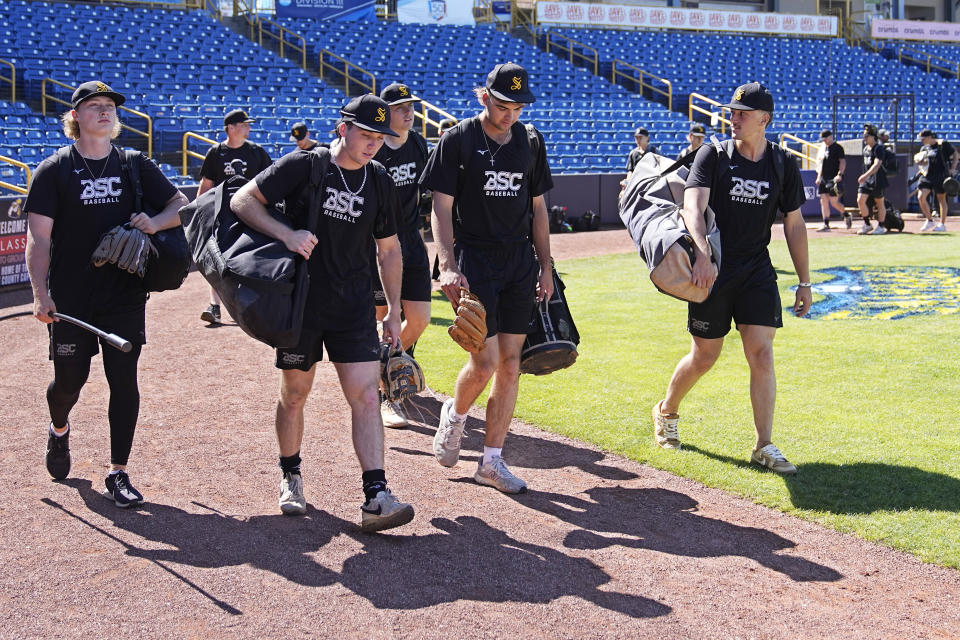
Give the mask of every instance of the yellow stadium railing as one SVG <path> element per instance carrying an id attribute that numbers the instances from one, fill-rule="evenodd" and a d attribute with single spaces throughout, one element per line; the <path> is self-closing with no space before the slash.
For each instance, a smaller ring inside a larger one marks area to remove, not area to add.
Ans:
<path id="1" fill-rule="evenodd" d="M 421 100 L 420 107 L 420 111 L 414 111 L 414 117 L 420 120 L 421 133 L 423 137 L 429 140 L 435 140 L 439 138 L 439 133 L 440 119 L 451 119 L 456 120 L 455 116 L 426 101 Z M 428 134 L 428 127 L 433 127 L 437 132 L 437 136 L 432 133 Z M 438 119 L 434 119 L 429 117 L 428 113 L 434 113 L 439 115 Z"/>
<path id="2" fill-rule="evenodd" d="M 495 20 L 492 2 L 491 0 L 474 0 L 473 7 L 473 14 L 474 18 L 477 23 L 493 23 Z"/>
<path id="3" fill-rule="evenodd" d="M 730 110 L 717 101 L 697 93 L 691 93 L 689 97 L 688 116 L 690 121 L 694 121 L 694 112 L 706 115 L 710 117 L 710 125 L 715 128 L 719 122 L 721 133 L 726 133 L 726 127 L 731 124 L 730 120 L 724 116 L 724 112 Z M 711 106 L 720 108 L 719 111 L 714 111 L 696 104 L 696 101 L 703 102 Z"/>
<path id="4" fill-rule="evenodd" d="M 531 36 L 536 37 L 537 33 L 536 10 L 536 2 L 532 0 L 514 0 L 511 4 L 511 29 L 518 28 L 524 28 Z"/>
<path id="5" fill-rule="evenodd" d="M 548 54 L 555 50 L 559 50 L 566 53 L 571 64 L 575 64 L 579 61 L 588 64 L 591 68 L 594 75 L 599 75 L 599 54 L 597 49 L 561 34 L 551 31 L 546 34 L 546 42 L 545 49 Z M 589 51 L 592 55 L 585 53 Z"/>
<path id="6" fill-rule="evenodd" d="M 10 69 L 10 77 L 0 75 L 0 81 L 5 81 L 11 85 L 11 102 L 16 101 L 16 72 L 14 63 L 0 58 L 0 64 L 7 65 Z"/>
<path id="7" fill-rule="evenodd" d="M 133 109 L 125 106 L 119 106 L 118 110 L 131 115 L 144 119 L 146 123 L 146 130 L 138 129 L 121 122 L 121 128 L 132 133 L 146 138 L 147 146 L 147 155 L 152 158 L 153 144 L 153 122 L 151 117 L 145 113 Z M 47 85 L 50 84 L 68 89 L 71 93 L 77 88 L 68 84 L 49 78 L 43 78 L 41 85 L 41 110 L 44 116 L 48 115 L 48 101 L 53 103 L 72 107 L 71 103 L 47 92 Z"/>
<path id="8" fill-rule="evenodd" d="M 31 170 L 29 166 L 17 160 L 0 155 L 0 162 L 9 164 L 26 172 L 24 185 L 29 185 L 31 178 Z M 27 194 L 27 190 L 26 186 L 17 185 L 0 180 L 0 187 L 22 194 Z"/>
<path id="9" fill-rule="evenodd" d="M 188 148 L 188 141 L 194 139 L 203 142 L 212 146 L 218 144 L 216 141 L 196 133 L 187 131 L 183 136 L 182 141 L 182 171 L 181 175 L 188 176 L 188 158 L 196 158 L 202 160 L 205 158 L 205 154 L 198 153 Z"/>
<path id="10" fill-rule="evenodd" d="M 898 49 L 897 56 L 899 61 L 903 62 L 916 64 L 924 68 L 927 72 L 936 71 L 944 72 L 955 78 L 960 79 L 960 63 L 917 49 L 907 46 L 903 46 Z"/>
<path id="11" fill-rule="evenodd" d="M 655 75 L 623 60 L 615 59 L 612 64 L 611 81 L 616 85 L 619 78 L 629 79 L 639 84 L 640 88 L 640 94 L 646 88 L 665 97 L 667 102 L 667 108 L 672 111 L 672 82 L 668 80 Z M 645 80 L 647 77 L 666 86 L 666 90 Z M 636 75 L 618 70 L 618 67 L 624 67 L 639 74 Z"/>
<path id="12" fill-rule="evenodd" d="M 213 17 L 218 21 L 222 22 L 223 18 L 223 14 L 219 4 L 219 0 L 203 0 L 203 6 L 204 10 L 208 12 Z"/>
<path id="13" fill-rule="evenodd" d="M 330 71 L 344 78 L 344 92 L 347 96 L 351 96 L 350 87 L 351 83 L 359 86 L 365 89 L 370 93 L 376 93 L 376 78 L 373 73 L 326 49 L 322 49 L 319 56 L 319 75 L 323 78 L 325 70 L 329 69 Z M 350 69 L 354 69 L 364 76 L 370 78 L 370 83 L 368 84 L 350 75 Z M 333 64 L 325 60 L 325 55 L 343 64 L 342 70 Z"/>
<path id="14" fill-rule="evenodd" d="M 305 38 L 299 34 L 290 30 L 275 22 L 265 18 L 261 17 L 257 20 L 258 45 L 263 46 L 265 36 L 269 39 L 271 38 L 279 43 L 279 53 L 281 57 L 285 57 L 285 47 L 299 53 L 300 64 L 303 69 L 307 70 L 307 50 Z M 299 46 L 289 41 L 287 36 L 300 42 Z M 275 33 L 272 29 L 276 29 L 279 33 Z M 264 28 L 265 24 L 269 28 Z"/>
<path id="15" fill-rule="evenodd" d="M 811 142 L 798 137 L 789 133 L 782 133 L 780 136 L 779 146 L 787 152 L 803 161 L 802 169 L 815 169 L 818 162 L 819 143 Z M 790 142 L 801 144 L 801 150 L 798 151 L 788 146 Z"/>
<path id="16" fill-rule="evenodd" d="M 256 38 L 257 17 L 254 11 L 253 4 L 255 0 L 248 3 L 244 0 L 233 0 L 233 16 L 241 18 L 246 23 L 249 30 L 249 39 L 255 42 Z"/>
<path id="17" fill-rule="evenodd" d="M 391 12 L 391 2 L 387 0 L 377 0 L 375 8 L 377 18 L 381 21 L 395 21 L 397 17 L 395 10 Z M 393 3 L 395 7 L 395 3 Z"/>

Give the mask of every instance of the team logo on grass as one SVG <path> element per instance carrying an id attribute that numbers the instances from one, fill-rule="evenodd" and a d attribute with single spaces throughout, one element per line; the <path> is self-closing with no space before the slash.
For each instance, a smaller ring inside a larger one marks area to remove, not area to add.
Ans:
<path id="1" fill-rule="evenodd" d="M 806 318 L 831 320 L 842 319 L 897 319 L 925 315 L 950 315 L 960 313 L 960 269 L 948 267 L 926 267 L 922 266 L 894 267 L 857 266 L 853 267 L 837 267 L 821 270 L 833 278 L 813 285 L 813 291 L 825 297 L 814 303 Z"/>

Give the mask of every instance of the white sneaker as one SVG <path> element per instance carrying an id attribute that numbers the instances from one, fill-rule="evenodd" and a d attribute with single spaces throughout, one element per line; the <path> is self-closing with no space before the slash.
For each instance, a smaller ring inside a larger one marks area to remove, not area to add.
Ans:
<path id="1" fill-rule="evenodd" d="M 452 419 L 454 401 L 452 397 L 444 403 L 441 410 L 440 423 L 434 438 L 433 449 L 435 457 L 442 466 L 451 467 L 457 464 L 459 457 L 465 419 L 461 421 L 456 421 Z"/>
<path id="2" fill-rule="evenodd" d="M 493 487 L 504 493 L 511 494 L 517 494 L 526 492 L 527 486 L 525 482 L 513 474 L 507 467 L 502 457 L 496 456 L 485 466 L 482 456 L 474 476 L 475 481 L 482 485 Z"/>
<path id="3" fill-rule="evenodd" d="M 829 232 L 832 230 L 831 229 L 826 223 L 816 230 L 818 232 Z"/>
<path id="4" fill-rule="evenodd" d="M 941 223 L 941 224 L 936 225 L 932 230 L 934 232 L 946 232 L 947 230 L 946 225 Z"/>
<path id="5" fill-rule="evenodd" d="M 751 457 L 751 462 L 768 468 L 780 474 L 791 475 L 797 473 L 797 468 L 785 458 L 785 457 L 775 445 L 771 443 L 758 450 L 753 451 Z"/>
<path id="6" fill-rule="evenodd" d="M 389 428 L 400 429 L 409 426 L 409 422 L 403 408 L 399 402 L 394 402 L 384 399 L 381 404 L 381 414 L 383 425 Z"/>
<path id="7" fill-rule="evenodd" d="M 871 233 L 871 235 L 881 235 L 887 233 L 887 229 L 880 223 L 879 222 L 877 226 Z"/>
<path id="8" fill-rule="evenodd" d="M 926 220 L 922 227 L 921 226 L 920 232 L 924 232 L 933 230 L 937 225 L 931 218 L 930 220 Z"/>
<path id="9" fill-rule="evenodd" d="M 662 400 L 654 406 L 652 413 L 654 426 L 655 440 L 658 446 L 665 449 L 681 449 L 681 444 L 679 440 L 678 429 L 679 415 L 675 414 L 663 414 L 661 411 Z"/>
<path id="10" fill-rule="evenodd" d="M 861 228 L 857 233 L 859 235 L 865 235 L 869 234 L 873 231 L 873 227 L 868 223 L 865 222 Z"/>
<path id="11" fill-rule="evenodd" d="M 414 509 L 412 505 L 398 501 L 388 488 L 378 492 L 375 498 L 367 501 L 361 506 L 362 515 L 361 528 L 362 532 L 373 532 L 396 527 L 409 523 L 414 518 Z"/>
<path id="12" fill-rule="evenodd" d="M 286 472 L 283 476 L 280 485 L 281 494 L 278 502 L 281 512 L 285 515 L 304 515 L 306 512 L 306 502 L 303 491 L 303 483 L 302 476 L 297 473 Z"/>

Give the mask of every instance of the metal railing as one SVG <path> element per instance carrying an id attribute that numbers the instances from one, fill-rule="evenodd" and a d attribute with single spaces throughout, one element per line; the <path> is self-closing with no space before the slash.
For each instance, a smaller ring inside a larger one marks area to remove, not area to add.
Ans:
<path id="1" fill-rule="evenodd" d="M 426 101 L 421 100 L 420 107 L 420 111 L 414 111 L 414 116 L 420 120 L 421 134 L 425 138 L 431 141 L 439 138 L 439 128 L 440 124 L 439 120 L 448 118 L 456 120 L 455 116 Z M 431 112 L 438 114 L 441 118 L 434 120 L 427 115 Z M 428 127 L 433 127 L 438 134 L 433 136 L 432 132 L 428 135 Z"/>
<path id="2" fill-rule="evenodd" d="M 717 101 L 697 93 L 691 93 L 689 97 L 688 116 L 690 121 L 694 121 L 694 112 L 704 114 L 710 117 L 710 125 L 715 128 L 720 123 L 720 132 L 726 134 L 726 126 L 732 124 L 729 118 L 724 117 L 724 112 L 730 110 Z M 715 107 L 720 107 L 719 112 L 710 110 L 694 103 L 696 99 Z"/>
<path id="3" fill-rule="evenodd" d="M 902 63 L 912 63 L 922 67 L 928 72 L 935 71 L 948 73 L 951 77 L 960 79 L 960 63 L 908 46 L 901 46 L 897 52 L 897 59 Z M 945 63 L 950 66 L 945 66 L 938 64 L 934 64 L 933 60 Z"/>
<path id="4" fill-rule="evenodd" d="M 586 64 L 589 64 L 594 75 L 599 75 L 599 53 L 597 49 L 562 34 L 551 32 L 547 32 L 546 39 L 545 49 L 547 53 L 551 53 L 553 49 L 557 49 L 566 53 L 571 64 L 576 64 L 577 61 L 581 61 Z M 584 52 L 592 52 L 592 56 L 588 54 Z"/>
<path id="5" fill-rule="evenodd" d="M 218 21 L 222 22 L 223 18 L 223 13 L 219 4 L 219 0 L 202 0 L 203 4 L 203 9 Z"/>
<path id="6" fill-rule="evenodd" d="M 31 178 L 31 170 L 28 165 L 17 160 L 0 155 L 0 162 L 7 163 L 25 171 L 26 176 L 25 185 L 29 186 Z M 21 194 L 27 194 L 28 190 L 26 187 L 10 183 L 0 180 L 0 188 L 4 188 Z"/>
<path id="7" fill-rule="evenodd" d="M 536 38 L 537 33 L 536 12 L 535 2 L 522 2 L 519 0 L 514 0 L 511 4 L 511 29 L 519 27 L 525 29 L 532 37 Z"/>
<path id="8" fill-rule="evenodd" d="M 233 16 L 242 18 L 246 23 L 249 28 L 249 34 L 248 36 L 251 41 L 256 41 L 257 17 L 255 13 L 253 4 L 256 0 L 252 0 L 249 4 L 244 0 L 233 0 Z"/>
<path id="9" fill-rule="evenodd" d="M 326 49 L 322 49 L 319 55 L 319 73 L 322 79 L 326 68 L 344 78 L 344 92 L 347 96 L 351 96 L 350 88 L 351 82 L 365 89 L 370 93 L 376 93 L 376 78 L 373 73 Z M 350 69 L 355 69 L 362 75 L 370 78 L 370 85 L 350 75 Z M 325 61 L 324 57 L 325 55 L 333 58 L 343 64 L 343 70 L 339 69 L 333 64 Z"/>
<path id="10" fill-rule="evenodd" d="M 665 97 L 667 101 L 667 108 L 672 111 L 672 82 L 666 79 L 655 75 L 623 60 L 615 59 L 612 64 L 611 82 L 617 84 L 618 77 L 631 80 L 639 85 L 639 93 L 643 94 L 643 89 L 648 89 Z M 666 86 L 666 90 L 645 81 L 645 76 Z M 627 68 L 638 73 L 638 76 L 618 70 L 618 66 Z"/>
<path id="11" fill-rule="evenodd" d="M 818 161 L 817 157 L 819 149 L 819 144 L 802 139 L 790 133 L 782 133 L 780 136 L 779 146 L 787 152 L 803 160 L 803 169 L 815 169 Z M 801 144 L 801 151 L 798 151 L 788 146 L 788 142 L 793 142 Z M 812 149 L 812 154 L 807 151 Z"/>
<path id="12" fill-rule="evenodd" d="M 188 176 L 188 158 L 196 158 L 201 160 L 205 159 L 205 155 L 191 150 L 187 147 L 189 139 L 195 139 L 208 144 L 212 146 L 218 144 L 216 141 L 196 133 L 189 131 L 183 134 L 182 143 L 182 171 L 181 175 Z"/>
<path id="13" fill-rule="evenodd" d="M 281 57 L 285 57 L 285 48 L 291 49 L 300 54 L 300 65 L 305 71 L 307 68 L 307 50 L 305 38 L 299 34 L 290 30 L 275 22 L 265 18 L 261 17 L 257 20 L 258 45 L 263 46 L 265 35 L 279 42 L 279 53 Z M 288 36 L 299 41 L 300 45 L 298 46 L 287 39 Z M 275 27 L 279 32 L 279 34 L 273 32 L 269 27 Z M 263 25 L 269 25 L 266 30 Z"/>
<path id="14" fill-rule="evenodd" d="M 14 63 L 0 58 L 0 64 L 7 65 L 10 69 L 10 76 L 8 77 L 0 75 L 0 81 L 5 81 L 11 85 L 11 102 L 16 102 L 16 72 Z"/>
<path id="15" fill-rule="evenodd" d="M 474 18 L 477 23 L 495 23 L 495 18 L 493 8 L 492 0 L 474 0 L 473 7 L 473 14 Z"/>
<path id="16" fill-rule="evenodd" d="M 121 121 L 121 129 L 146 138 L 147 144 L 147 155 L 152 158 L 153 144 L 153 122 L 151 117 L 144 113 L 122 105 L 117 107 L 118 110 L 137 117 L 142 118 L 146 121 L 146 130 L 138 129 L 126 124 Z M 68 89 L 71 93 L 77 88 L 71 85 L 49 78 L 43 78 L 41 85 L 41 110 L 44 116 L 48 115 L 47 101 L 73 108 L 71 103 L 47 92 L 47 85 L 51 84 Z"/>

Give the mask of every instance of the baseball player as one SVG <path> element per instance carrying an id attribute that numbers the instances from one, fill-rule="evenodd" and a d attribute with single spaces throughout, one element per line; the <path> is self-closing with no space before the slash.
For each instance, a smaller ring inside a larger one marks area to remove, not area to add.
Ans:
<path id="1" fill-rule="evenodd" d="M 863 220 L 863 226 L 857 233 L 861 235 L 873 234 L 880 235 L 887 232 L 884 223 L 886 212 L 884 196 L 884 190 L 890 184 L 883 166 L 887 153 L 890 153 L 878 139 L 878 131 L 876 126 L 868 123 L 864 127 L 863 140 L 863 161 L 864 171 L 858 178 L 858 190 L 857 205 Z M 868 202 L 871 198 L 876 203 L 878 224 L 874 229 L 869 222 L 870 215 Z"/>
<path id="2" fill-rule="evenodd" d="M 458 376 L 454 397 L 444 403 L 432 450 L 443 467 L 457 464 L 467 411 L 492 378 L 487 408 L 484 448 L 474 479 L 508 494 L 526 491 L 526 483 L 509 470 L 501 455 L 518 394 L 520 353 L 537 303 L 553 292 L 548 217 L 543 195 L 553 185 L 541 134 L 518 121 L 525 106 L 535 101 L 526 69 L 516 64 L 498 64 L 488 76 L 485 85 L 474 92 L 483 109 L 479 115 L 463 120 L 444 134 L 430 156 L 420 184 L 433 190 L 432 226 L 439 256 L 441 288 L 455 306 L 459 301 L 461 287 L 478 296 L 486 309 L 487 335 L 484 349 L 471 355 Z"/>
<path id="3" fill-rule="evenodd" d="M 308 260 L 310 283 L 300 343 L 296 347 L 276 350 L 276 367 L 282 370 L 280 398 L 276 413 L 276 427 L 282 474 L 279 510 L 292 516 L 306 513 L 300 457 L 304 423 L 303 410 L 324 350 L 336 369 L 343 394 L 351 408 L 353 443 L 362 471 L 362 530 L 373 531 L 399 526 L 413 519 L 413 506 L 398 501 L 388 488 L 384 467 L 383 426 L 380 418 L 378 388 L 379 370 L 377 325 L 371 291 L 370 237 L 375 238 L 381 279 L 387 298 L 387 312 L 383 320 L 383 340 L 395 345 L 400 335 L 401 250 L 396 234 L 394 186 L 382 165 L 372 160 L 386 136 L 398 136 L 389 126 L 389 106 L 371 93 L 351 101 L 341 110 L 342 119 L 336 127 L 341 138 L 333 145 L 330 165 L 325 178 L 322 210 L 316 230 L 304 230 L 311 195 L 308 191 L 314 151 L 296 150 L 286 155 L 239 190 L 232 200 L 232 208 L 248 225 L 283 242 L 290 249 Z M 293 224 L 289 227 L 270 216 L 264 205 L 282 202 Z"/>
<path id="4" fill-rule="evenodd" d="M 265 149 L 259 145 L 248 140 L 253 119 L 249 118 L 245 111 L 237 109 L 229 112 L 224 118 L 224 127 L 227 137 L 226 141 L 212 147 L 205 156 L 201 169 L 201 181 L 197 191 L 197 196 L 213 188 L 236 174 L 251 179 L 271 164 L 271 160 Z M 201 320 L 210 324 L 219 324 L 221 320 L 220 297 L 211 286 L 210 291 L 210 304 L 206 310 L 201 313 Z"/>
<path id="5" fill-rule="evenodd" d="M 690 126 L 686 139 L 689 145 L 683 149 L 678 155 L 676 159 L 680 160 L 690 153 L 695 153 L 704 143 L 706 132 L 704 125 L 700 123 L 694 122 Z"/>
<path id="6" fill-rule="evenodd" d="M 821 130 L 820 138 L 823 145 L 820 155 L 817 175 L 815 182 L 817 186 L 820 202 L 823 225 L 816 231 L 821 232 L 830 232 L 830 226 L 829 222 L 832 208 L 836 208 L 849 227 L 850 218 L 846 216 L 844 208 L 839 197 L 826 187 L 828 182 L 838 183 L 842 181 L 846 166 L 845 153 L 842 146 L 836 142 L 832 131 L 828 129 Z"/>
<path id="7" fill-rule="evenodd" d="M 948 209 L 947 198 L 943 185 L 944 180 L 956 173 L 958 161 L 958 155 L 955 149 L 946 139 L 939 141 L 931 129 L 925 128 L 918 134 L 922 145 L 920 156 L 925 167 L 925 173 L 919 182 L 919 202 L 921 210 L 926 219 L 921 231 L 947 232 L 946 223 Z M 931 192 L 937 197 L 940 219 L 939 225 L 933 219 L 929 199 Z"/>
<path id="8" fill-rule="evenodd" d="M 291 130 L 291 140 L 296 143 L 297 147 L 300 149 L 308 151 L 322 145 L 319 142 L 310 138 L 308 129 L 305 123 L 299 122 L 294 124 Z M 325 144 L 321 146 L 329 146 Z"/>
<path id="9" fill-rule="evenodd" d="M 403 272 L 401 291 L 401 303 L 403 314 L 400 338 L 402 344 L 411 355 L 417 341 L 430 322 L 431 289 L 430 266 L 426 248 L 420 233 L 420 188 L 418 183 L 427 159 L 427 144 L 425 139 L 412 129 L 414 122 L 414 106 L 420 101 L 404 83 L 394 83 L 384 88 L 379 96 L 390 106 L 390 128 L 397 133 L 396 137 L 388 136 L 374 159 L 384 165 L 393 180 L 398 201 L 397 233 L 402 253 Z M 381 404 L 381 413 L 384 425 L 391 428 L 403 428 L 409 424 L 401 403 L 391 401 L 385 398 Z M 373 273 L 374 295 L 378 320 L 382 320 L 387 311 L 386 298 L 378 278 Z"/>
<path id="10" fill-rule="evenodd" d="M 714 145 L 705 145 L 697 152 L 687 180 L 681 214 L 694 242 L 696 254 L 691 279 L 697 287 L 714 288 L 703 303 L 688 303 L 688 330 L 693 338 L 690 352 L 677 364 L 664 398 L 652 408 L 656 444 L 665 449 L 679 449 L 678 412 L 682 399 L 718 359 L 732 319 L 736 323 L 750 370 L 750 393 L 757 439 L 750 461 L 785 475 L 798 471 L 771 441 L 776 387 L 772 346 L 777 327 L 782 327 L 781 308 L 777 277 L 768 253 L 772 225 L 779 210 L 785 212 L 783 227 L 791 258 L 800 279 L 793 308 L 798 317 L 808 312 L 812 299 L 809 277 L 806 228 L 799 208 L 805 200 L 798 164 L 783 159 L 782 181 L 778 173 L 775 153 L 784 153 L 766 140 L 765 133 L 773 115 L 774 99 L 765 86 L 755 82 L 738 87 L 730 104 L 734 150 L 726 169 L 720 169 L 719 154 Z M 712 264 L 703 215 L 708 204 L 715 213 L 721 240 L 722 257 L 719 275 Z"/>
<path id="11" fill-rule="evenodd" d="M 134 210 L 135 190 L 121 164 L 121 152 L 110 142 L 121 133 L 117 109 L 126 99 L 101 81 L 83 82 L 71 96 L 72 109 L 62 116 L 64 132 L 75 144 L 41 162 L 32 178 L 25 206 L 28 216 L 27 264 L 33 291 L 35 317 L 47 325 L 55 376 L 46 393 L 50 416 L 46 457 L 46 469 L 56 481 L 67 477 L 71 467 L 69 414 L 88 378 L 92 357 L 100 351 L 96 336 L 50 316 L 54 311 L 71 315 L 130 341 L 134 347 L 127 353 L 103 345 L 103 366 L 110 392 L 107 413 L 111 438 L 110 468 L 105 481 L 107 495 L 119 508 L 142 505 L 143 495 L 132 485 L 126 470 L 139 410 L 138 361 L 145 339 L 145 307 L 147 296 L 137 276 L 108 264 L 95 268 L 90 259 L 103 234 L 125 222 L 147 234 L 180 225 L 178 210 L 188 202 L 147 156 L 141 156 L 140 178 L 144 201 L 159 213 L 152 217 Z"/>

